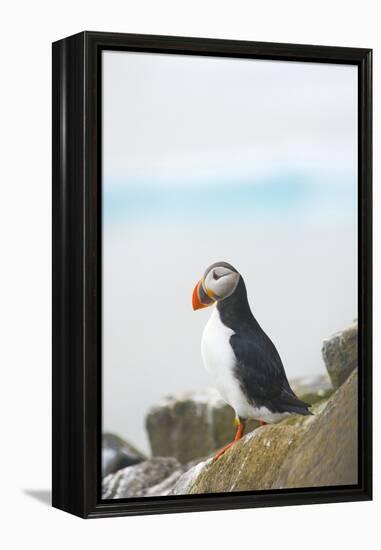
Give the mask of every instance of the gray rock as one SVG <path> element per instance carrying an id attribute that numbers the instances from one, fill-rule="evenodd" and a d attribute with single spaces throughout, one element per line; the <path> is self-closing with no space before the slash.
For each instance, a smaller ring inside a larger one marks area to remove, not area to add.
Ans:
<path id="1" fill-rule="evenodd" d="M 216 462 L 203 463 L 199 471 L 195 471 L 191 483 L 186 486 L 187 491 L 192 494 L 227 492 L 271 489 L 286 456 L 297 444 L 302 431 L 301 427 L 276 424 L 263 427 L 256 429 L 235 444 Z M 181 487 L 181 477 L 177 485 Z"/>
<path id="2" fill-rule="evenodd" d="M 107 499 L 149 496 L 162 496 L 168 493 L 172 488 L 184 470 L 184 469 L 175 458 L 161 458 L 157 457 L 145 461 L 139 464 L 127 467 L 105 477 L 102 484 L 102 498 Z"/>
<path id="3" fill-rule="evenodd" d="M 358 460 L 357 451 L 357 369 L 338 390 L 322 405 L 315 405 L 316 416 L 305 417 L 302 423 L 293 426 L 285 422 L 256 429 L 238 442 L 215 463 L 210 460 L 202 462 L 180 476 L 172 489 L 171 494 L 193 494 L 304 487 L 356 484 Z"/>
<path id="4" fill-rule="evenodd" d="M 304 401 L 312 405 L 330 396 L 334 391 L 331 380 L 328 374 L 323 374 L 310 376 L 297 378 L 290 381 L 290 385 L 297 396 Z"/>
<path id="5" fill-rule="evenodd" d="M 103 477 L 124 467 L 134 465 L 139 463 L 146 459 L 145 455 L 134 447 L 118 436 L 111 433 L 104 433 L 102 439 L 102 477 Z"/>
<path id="6" fill-rule="evenodd" d="M 190 493 L 192 488 L 196 482 L 198 478 L 207 466 L 211 463 L 213 459 L 211 457 L 210 459 L 200 462 L 194 465 L 189 469 L 184 472 L 176 481 L 171 490 L 169 494 L 174 495 L 182 495 Z"/>
<path id="7" fill-rule="evenodd" d="M 210 389 L 200 393 L 191 392 L 176 396 L 163 399 L 161 403 L 151 409 L 146 417 L 146 424 L 153 456 L 172 456 L 178 459 L 182 464 L 208 456 L 233 439 L 235 433 L 233 409 L 222 400 L 216 390 Z M 298 396 L 312 405 L 328 397 L 334 391 L 328 375 L 324 374 L 316 376 L 295 379 L 292 384 Z M 250 432 L 258 426 L 258 421 L 249 421 L 245 432 Z"/>
<path id="8" fill-rule="evenodd" d="M 335 389 L 342 385 L 357 366 L 358 362 L 358 325 L 356 320 L 350 327 L 340 332 L 335 334 L 330 338 L 323 341 L 322 353 L 332 384 Z"/>
<path id="9" fill-rule="evenodd" d="M 189 393 L 174 397 L 168 397 L 150 410 L 146 418 L 146 424 L 153 456 L 171 456 L 177 458 L 182 464 L 207 456 L 233 439 L 235 433 L 233 409 L 223 401 L 215 390 L 208 390 L 200 393 Z M 246 429 L 250 431 L 259 425 L 256 421 L 250 421 Z"/>
<path id="10" fill-rule="evenodd" d="M 181 476 L 183 472 L 183 469 L 179 469 L 174 471 L 171 475 L 166 478 L 161 482 L 156 484 L 151 487 L 146 491 L 145 496 L 164 496 L 170 494 L 173 488 L 176 484 L 178 480 Z"/>
<path id="11" fill-rule="evenodd" d="M 357 368 L 331 398 L 323 410 L 301 435 L 298 445 L 288 454 L 274 483 L 274 487 L 281 488 L 317 487 L 321 486 L 357 484 L 358 466 L 358 380 Z"/>

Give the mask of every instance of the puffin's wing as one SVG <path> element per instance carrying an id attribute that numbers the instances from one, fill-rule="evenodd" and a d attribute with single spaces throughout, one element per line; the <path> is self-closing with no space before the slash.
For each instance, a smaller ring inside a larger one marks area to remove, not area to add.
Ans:
<path id="1" fill-rule="evenodd" d="M 249 331 L 238 334 L 231 335 L 230 342 L 236 358 L 235 373 L 248 400 L 257 407 L 264 406 L 275 412 L 294 412 L 304 415 L 311 414 L 308 408 L 309 404 L 297 398 L 290 386 L 280 357 L 274 345 L 268 336 L 264 332 Z"/>

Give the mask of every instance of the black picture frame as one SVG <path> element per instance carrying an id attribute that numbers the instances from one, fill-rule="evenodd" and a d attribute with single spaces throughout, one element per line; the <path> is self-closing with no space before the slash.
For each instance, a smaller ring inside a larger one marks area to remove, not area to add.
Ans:
<path id="1" fill-rule="evenodd" d="M 93 32 L 83 32 L 53 43 L 53 148 L 53 480 L 53 506 L 84 518 L 213 510 L 368 500 L 372 498 L 372 170 L 372 50 L 367 49 L 160 36 Z M 192 55 L 331 63 L 356 65 L 358 70 L 358 214 L 359 426 L 359 483 L 355 486 L 263 491 L 239 493 L 140 498 L 125 500 L 101 501 L 101 339 L 101 205 L 101 52 L 106 49 Z"/>

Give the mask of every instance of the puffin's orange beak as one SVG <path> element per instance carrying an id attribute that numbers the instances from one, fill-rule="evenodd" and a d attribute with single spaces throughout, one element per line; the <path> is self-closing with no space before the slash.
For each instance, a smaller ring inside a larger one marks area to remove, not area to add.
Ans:
<path id="1" fill-rule="evenodd" d="M 213 302 L 214 300 L 209 297 L 205 292 L 202 286 L 202 281 L 200 280 L 196 285 L 193 291 L 192 298 L 192 304 L 193 310 L 201 309 L 210 306 Z"/>

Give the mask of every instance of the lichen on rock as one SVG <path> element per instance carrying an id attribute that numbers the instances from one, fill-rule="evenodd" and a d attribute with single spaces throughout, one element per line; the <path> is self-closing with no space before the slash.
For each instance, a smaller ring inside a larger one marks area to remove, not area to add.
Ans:
<path id="1" fill-rule="evenodd" d="M 171 494 L 186 494 L 213 493 L 288 488 L 327 486 L 328 485 L 357 484 L 357 369 L 331 398 L 314 405 L 315 415 L 308 417 L 289 417 L 299 419 L 294 425 L 286 420 L 276 425 L 270 425 L 256 429 L 237 442 L 217 461 L 204 461 L 190 471 L 179 476 Z"/>
<path id="2" fill-rule="evenodd" d="M 243 491 L 253 489 L 268 489 L 272 487 L 274 479 L 277 475 L 285 457 L 296 444 L 300 436 L 301 427 L 272 425 L 256 429 L 238 442 L 217 461 L 206 465 L 196 479 L 190 489 L 190 494 Z"/>
<path id="3" fill-rule="evenodd" d="M 297 447 L 287 456 L 277 477 L 274 481 L 273 486 L 279 488 L 311 487 L 337 485 L 349 485 L 357 483 L 358 467 L 358 386 L 356 369 L 327 403 L 324 409 L 308 427 L 304 432 Z"/>

